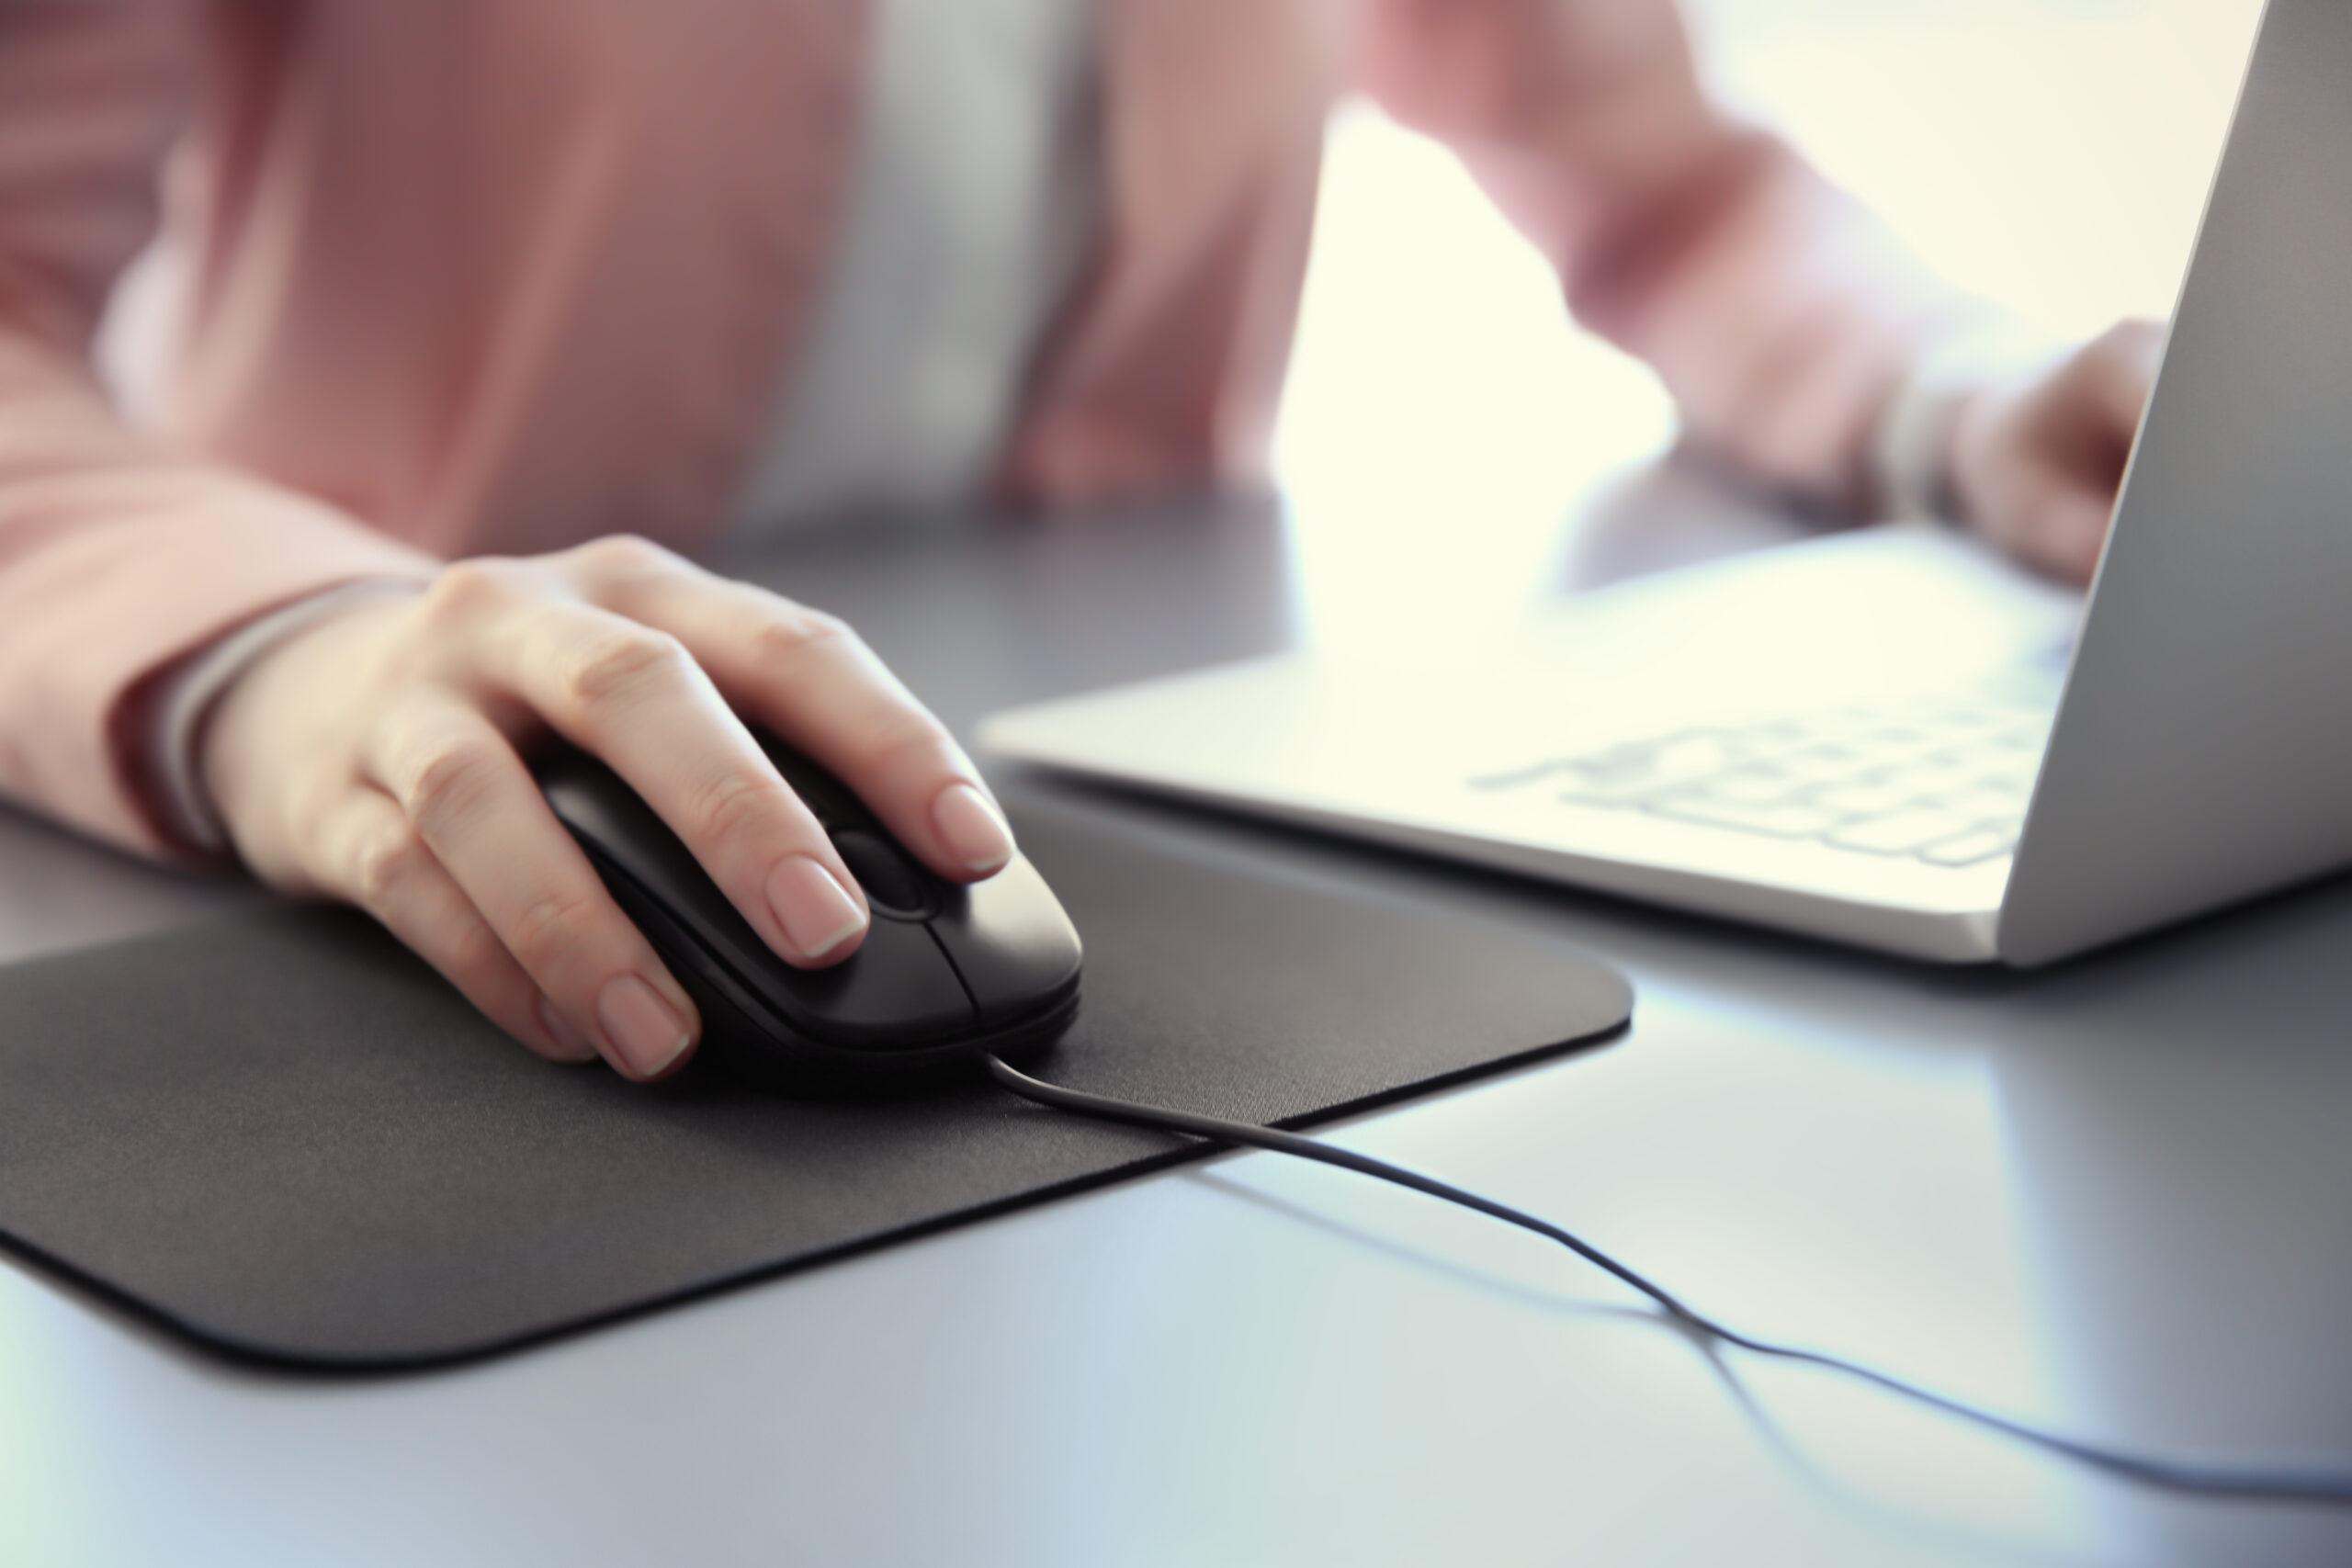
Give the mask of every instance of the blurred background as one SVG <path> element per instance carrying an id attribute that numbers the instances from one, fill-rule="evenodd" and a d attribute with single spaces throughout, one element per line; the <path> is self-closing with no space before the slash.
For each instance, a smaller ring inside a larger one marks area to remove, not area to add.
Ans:
<path id="1" fill-rule="evenodd" d="M 1569 323 L 1548 267 L 1495 212 L 1447 152 L 1358 104 L 1334 118 L 1301 326 L 1276 438 L 1276 475 L 1293 503 L 1305 614 L 1316 640 L 1334 649 L 1389 642 L 1408 593 L 1419 627 L 1466 631 L 1516 612 L 1547 581 L 1566 516 L 1643 470 L 1671 443 L 1671 408 L 1648 372 Z M 1794 141 L 1833 178 L 1882 212 L 1925 259 L 1952 280 L 2062 337 L 2086 337 L 2122 315 L 2168 315 L 2239 85 L 2262 0 L 1686 0 L 1711 77 L 1732 103 Z"/>
<path id="2" fill-rule="evenodd" d="M 1423 626 L 1467 632 L 1516 614 L 1557 580 L 1564 520 L 1641 479 L 1673 439 L 1671 406 L 1647 370 L 1569 323 L 1550 268 L 1491 207 L 1446 149 L 1356 103 L 1334 115 L 1300 326 L 1274 445 L 1275 477 L 1291 501 L 1301 611 L 1315 641 L 1334 652 L 1386 646 L 1406 606 Z M 1684 0 L 1708 74 L 1731 104 L 1794 141 L 1830 175 L 1879 211 L 1939 272 L 2062 339 L 2087 336 L 2124 315 L 2169 313 L 2258 19 L 2262 0 Z M 136 413 L 153 409 L 166 299 L 151 255 L 119 288 L 100 348 L 111 378 Z M 1687 513 L 1727 499 L 1668 488 L 1690 542 L 1651 549 L 1651 564 L 1788 527 L 1749 510 L 1710 535 Z M 1652 495 L 1625 497 L 1616 528 L 1638 535 Z"/>

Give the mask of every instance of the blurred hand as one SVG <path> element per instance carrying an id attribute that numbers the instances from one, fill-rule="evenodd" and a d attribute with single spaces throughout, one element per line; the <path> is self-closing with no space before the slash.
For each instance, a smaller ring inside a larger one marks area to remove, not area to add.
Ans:
<path id="1" fill-rule="evenodd" d="M 1953 424 L 1949 461 L 1951 489 L 1965 520 L 2023 561 L 2071 581 L 2086 582 L 2094 570 L 2165 338 L 2160 323 L 2138 320 L 2123 322 L 2054 365 L 2021 379 L 1976 392 L 1963 403 Z"/>
<path id="2" fill-rule="evenodd" d="M 713 577 L 651 544 L 613 537 L 546 558 L 458 561 L 417 596 L 364 602 L 276 646 L 243 673 L 216 708 L 200 757 L 204 778 L 242 856 L 258 876 L 288 893 L 334 896 L 367 908 L 525 1045 L 557 1060 L 605 1059 L 631 1078 L 657 1078 L 684 1062 L 700 1032 L 695 1010 L 545 804 L 519 752 L 550 730 L 603 757 L 678 833 L 741 914 L 780 955 L 803 967 L 839 962 L 860 944 L 870 919 L 863 894 L 816 822 L 762 753 L 736 713 L 774 728 L 856 789 L 908 850 L 944 877 L 971 882 L 1002 866 L 1014 845 L 969 761 L 940 725 L 842 623 L 759 589 Z"/>

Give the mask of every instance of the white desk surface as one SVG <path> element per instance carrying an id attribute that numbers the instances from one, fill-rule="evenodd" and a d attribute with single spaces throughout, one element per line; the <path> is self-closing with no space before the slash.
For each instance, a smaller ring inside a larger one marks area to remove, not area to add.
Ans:
<path id="1" fill-rule="evenodd" d="M 1033 1210 L 463 1371 L 370 1382 L 286 1378 L 216 1364 L 14 1261 L 0 1260 L 0 1562 L 34 1564 L 717 1563 L 2308 1563 L 2352 1562 L 2352 1511 L 2168 1501 L 2023 1453 L 1829 1377 L 1702 1355 L 1570 1258 L 1515 1232 L 1339 1174 L 1248 1155 Z M 1816 1341 L 2091 1435 L 2208 1454 L 2352 1451 L 2351 1049 L 2352 887 L 2336 884 L 2036 977 L 1928 970 L 1209 819 L 1089 799 L 1166 832 L 1257 836 L 1269 852 L 1527 921 L 1610 956 L 1640 988 L 1634 1032 L 1615 1045 L 1364 1119 L 1334 1135 L 1571 1224 L 1738 1325 Z M 959 726 L 989 705 L 1282 644 L 1291 620 L 1279 526 L 1265 511 L 1236 507 L 1042 528 L 910 526 L 821 536 L 739 564 L 847 614 Z M 0 953 L 24 957 L 198 917 L 253 896 L 189 885 L 0 814 Z"/>

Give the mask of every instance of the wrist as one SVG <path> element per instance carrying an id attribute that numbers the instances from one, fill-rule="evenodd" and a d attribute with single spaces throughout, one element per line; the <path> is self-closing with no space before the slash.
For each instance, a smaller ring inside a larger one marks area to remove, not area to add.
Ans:
<path id="1" fill-rule="evenodd" d="M 1883 412 L 1872 442 L 1871 459 L 1875 514 L 1883 519 L 1928 519 L 1962 522 L 1962 502 L 1953 481 L 1956 438 L 1967 405 L 1981 394 L 1981 387 L 1966 383 L 1952 384 L 1916 370 L 1898 384 Z"/>
<path id="2" fill-rule="evenodd" d="M 283 656 L 333 629 L 412 597 L 423 584 L 402 579 L 369 579 L 328 589 L 270 611 L 227 634 L 189 660 L 175 675 L 161 704 L 155 749 L 167 817 L 177 834 L 194 847 L 217 855 L 232 848 L 223 804 L 228 797 L 216 761 L 215 736 L 222 729 L 224 717 Z"/>
<path id="3" fill-rule="evenodd" d="M 1985 406 L 1996 388 L 2015 380 L 2052 355 L 2052 345 L 2035 333 L 1989 312 L 1972 319 L 1925 346 L 1889 392 L 1873 430 L 1870 456 L 1875 514 L 1885 519 L 1921 518 L 1964 525 L 1971 519 L 1960 463 L 1965 428 Z"/>

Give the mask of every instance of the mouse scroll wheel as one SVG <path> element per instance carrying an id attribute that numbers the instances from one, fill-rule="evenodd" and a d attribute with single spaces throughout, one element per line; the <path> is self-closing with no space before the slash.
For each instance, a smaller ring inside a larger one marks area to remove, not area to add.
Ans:
<path id="1" fill-rule="evenodd" d="M 831 836 L 834 846 L 865 894 L 876 913 L 908 919 L 923 919 L 933 912 L 933 900 L 929 893 L 924 874 L 896 847 L 876 833 L 854 828 L 835 831 Z"/>

